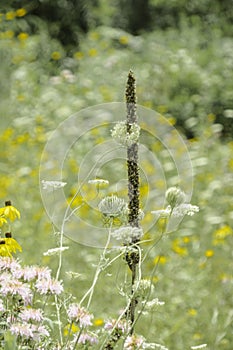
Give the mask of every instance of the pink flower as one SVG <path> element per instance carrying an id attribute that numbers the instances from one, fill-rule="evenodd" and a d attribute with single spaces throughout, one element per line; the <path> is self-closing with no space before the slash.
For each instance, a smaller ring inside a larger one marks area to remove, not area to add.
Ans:
<path id="1" fill-rule="evenodd" d="M 68 316 L 72 322 L 73 321 L 79 322 L 81 327 L 85 327 L 91 325 L 92 325 L 91 319 L 93 318 L 93 315 L 89 314 L 87 310 L 79 305 L 75 303 L 71 304 L 70 305 L 67 312 Z"/>
<path id="2" fill-rule="evenodd" d="M 13 258 L 9 257 L 0 257 L 0 270 L 8 270 L 12 271 L 16 269 L 20 268 L 20 265 L 18 261 Z"/>
<path id="3" fill-rule="evenodd" d="M 80 336 L 79 341 L 78 339 L 78 343 L 83 344 L 97 344 L 98 342 L 98 340 L 96 336 L 92 336 L 87 333 L 82 333 Z"/>
<path id="4" fill-rule="evenodd" d="M 54 294 L 58 295 L 62 293 L 63 289 L 61 282 L 54 279 L 50 279 L 42 278 L 44 279 L 39 279 L 37 280 L 35 285 L 37 290 L 40 294 Z"/>
<path id="5" fill-rule="evenodd" d="M 134 335 L 130 336 L 128 336 L 125 341 L 124 345 L 124 349 L 131 350 L 135 350 L 140 349 L 141 346 L 143 346 L 144 340 L 144 338 L 140 336 Z"/>
<path id="6" fill-rule="evenodd" d="M 116 330 L 123 332 L 121 333 L 126 333 L 129 329 L 129 324 L 127 320 L 121 320 L 117 322 L 117 320 L 113 319 L 106 322 L 104 328 L 107 330 L 118 329 Z"/>
<path id="7" fill-rule="evenodd" d="M 28 338 L 33 338 L 33 332 L 29 324 L 25 323 L 14 323 L 16 324 L 12 324 L 10 328 L 10 332 L 17 335 L 18 336 L 20 336 Z"/>
<path id="8" fill-rule="evenodd" d="M 41 322 L 43 319 L 42 310 L 38 309 L 28 308 L 29 309 L 25 309 L 20 312 L 19 317 L 20 317 L 22 321 L 32 321 Z"/>
<path id="9" fill-rule="evenodd" d="M 10 296 L 15 295 L 19 295 L 23 300 L 25 305 L 28 305 L 32 300 L 32 292 L 30 288 L 27 284 L 12 278 L 10 279 L 8 275 L 7 278 L 3 281 L 2 279 L 1 283 L 0 292 L 1 293 L 5 296 L 9 294 Z"/>
<path id="10" fill-rule="evenodd" d="M 49 335 L 49 333 L 47 329 L 42 325 L 29 324 L 25 322 L 26 323 L 15 323 L 10 326 L 10 332 L 19 336 L 23 337 L 27 339 L 31 339 L 35 341 L 39 341 L 42 339 L 40 338 L 48 337 Z"/>

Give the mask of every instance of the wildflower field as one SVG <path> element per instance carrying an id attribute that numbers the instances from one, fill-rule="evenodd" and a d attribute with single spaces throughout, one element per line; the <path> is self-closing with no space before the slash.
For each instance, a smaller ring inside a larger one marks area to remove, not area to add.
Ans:
<path id="1" fill-rule="evenodd" d="M 30 14 L 30 6 L 18 6 L 12 1 L 12 6 L 0 12 L 0 146 L 0 349 L 156 349 L 183 350 L 188 349 L 233 350 L 233 224 L 233 79 L 233 43 L 231 30 L 215 21 L 207 28 L 195 17 L 191 23 L 183 18 L 179 27 L 157 28 L 134 35 L 121 28 L 111 26 L 107 20 L 113 11 L 104 1 L 100 1 L 105 18 L 104 23 L 96 23 L 86 33 L 79 36 L 79 44 L 68 47 L 51 35 L 51 27 L 40 18 Z"/>

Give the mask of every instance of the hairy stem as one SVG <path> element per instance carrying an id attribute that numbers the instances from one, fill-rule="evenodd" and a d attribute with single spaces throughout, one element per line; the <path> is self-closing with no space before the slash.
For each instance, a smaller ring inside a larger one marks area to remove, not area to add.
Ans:
<path id="1" fill-rule="evenodd" d="M 139 178 L 138 153 L 138 142 L 135 142 L 127 147 L 127 157 L 128 179 L 128 194 L 129 202 L 128 207 L 129 209 L 128 224 L 133 227 L 139 227 Z M 134 293 L 135 282 L 137 278 L 137 270 L 139 259 L 138 249 L 135 249 L 139 240 L 134 238 L 130 244 L 132 249 L 126 255 L 126 260 L 130 269 L 132 274 L 131 281 L 131 301 L 128 312 L 128 316 L 131 322 L 131 329 L 130 333 L 132 334 L 134 331 L 135 311 L 137 303 L 137 299 L 135 298 Z M 137 124 L 138 122 L 136 110 L 136 88 L 135 79 L 132 71 L 129 71 L 128 78 L 126 88 L 126 96 L 127 118 L 126 124 L 127 126 L 127 133 L 131 134 L 132 124 Z"/>

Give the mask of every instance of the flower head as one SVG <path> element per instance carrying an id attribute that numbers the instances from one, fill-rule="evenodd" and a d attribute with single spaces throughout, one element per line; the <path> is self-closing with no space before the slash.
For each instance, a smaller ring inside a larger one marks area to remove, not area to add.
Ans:
<path id="1" fill-rule="evenodd" d="M 98 207 L 99 211 L 104 215 L 110 217 L 119 217 L 124 211 L 127 205 L 124 200 L 114 195 L 106 197 L 99 203 Z"/>
<path id="2" fill-rule="evenodd" d="M 91 321 L 93 317 L 93 315 L 89 314 L 87 310 L 83 307 L 82 308 L 79 304 L 73 303 L 74 304 L 70 304 L 70 305 L 67 312 L 68 316 L 72 322 L 73 321 L 74 321 L 79 323 L 81 327 L 86 327 L 90 325 L 92 325 L 92 323 Z"/>
<path id="3" fill-rule="evenodd" d="M 44 256 L 50 256 L 59 254 L 59 253 L 69 249 L 69 247 L 68 247 L 62 246 L 64 247 L 52 248 L 48 250 L 49 251 L 43 253 Z"/>
<path id="4" fill-rule="evenodd" d="M 129 243 L 135 240 L 139 240 L 142 236 L 143 235 L 143 231 L 141 228 L 129 226 L 124 226 L 112 232 L 112 238 L 113 236 L 116 240 L 120 240 L 124 242 L 125 243 Z"/>
<path id="5" fill-rule="evenodd" d="M 26 322 L 31 321 L 41 322 L 43 319 L 43 317 L 42 310 L 38 309 L 28 308 L 27 309 L 23 309 L 20 313 L 19 316 L 21 320 Z"/>
<path id="6" fill-rule="evenodd" d="M 5 207 L 1 208 L 0 209 L 0 217 L 7 219 L 8 218 L 12 221 L 14 221 L 16 218 L 20 219 L 20 213 L 15 207 L 11 205 L 11 201 L 6 201 L 5 203 Z"/>
<path id="7" fill-rule="evenodd" d="M 136 335 L 131 335 L 126 338 L 124 345 L 124 349 L 131 350 L 136 350 L 142 348 L 143 348 L 144 338 L 140 336 Z"/>
<path id="8" fill-rule="evenodd" d="M 104 187 L 108 185 L 109 183 L 109 181 L 104 179 L 96 178 L 97 179 L 92 179 L 87 182 L 90 184 L 91 184 L 95 185 L 99 187 Z"/>
<path id="9" fill-rule="evenodd" d="M 170 187 L 166 192 L 166 199 L 168 203 L 171 207 L 172 209 L 176 206 L 182 204 L 180 203 L 184 203 L 185 199 L 185 193 L 178 188 L 176 187 Z"/>
<path id="10" fill-rule="evenodd" d="M 98 340 L 96 335 L 92 335 L 88 333 L 82 333 L 79 338 L 78 343 L 81 344 L 91 345 L 99 343 L 98 342 Z"/>
<path id="11" fill-rule="evenodd" d="M 41 181 L 42 185 L 42 189 L 45 190 L 55 190 L 61 188 L 62 188 L 67 184 L 66 182 L 58 181 L 51 181 L 43 180 Z"/>
<path id="12" fill-rule="evenodd" d="M 35 286 L 39 293 L 43 295 L 44 294 L 54 294 L 58 295 L 62 293 L 63 291 L 63 287 L 61 283 L 61 282 L 51 278 L 47 279 L 48 278 L 37 279 Z"/>

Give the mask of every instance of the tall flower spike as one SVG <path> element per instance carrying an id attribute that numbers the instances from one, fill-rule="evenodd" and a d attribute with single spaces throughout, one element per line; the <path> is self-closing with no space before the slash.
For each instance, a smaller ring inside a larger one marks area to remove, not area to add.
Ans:
<path id="1" fill-rule="evenodd" d="M 135 227 L 139 227 L 139 180 L 138 157 L 138 142 L 136 141 L 127 147 L 127 155 L 128 177 L 128 186 L 129 208 L 129 225 Z M 125 97 L 126 95 L 127 113 L 127 120 L 126 124 L 127 128 L 127 133 L 131 134 L 132 130 L 132 125 L 138 122 L 137 118 L 136 107 L 136 85 L 134 76 L 132 71 L 130 69 L 126 86 L 126 90 Z"/>

